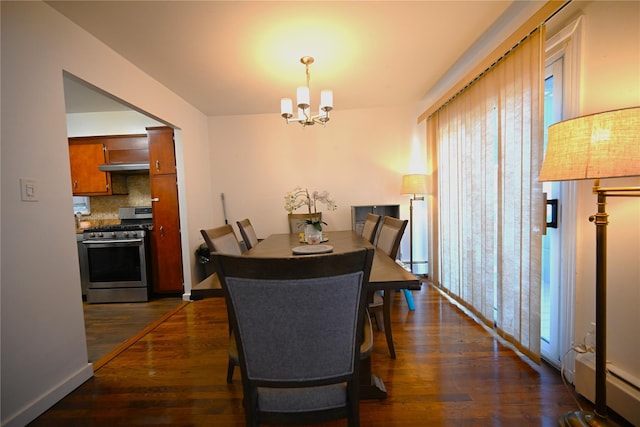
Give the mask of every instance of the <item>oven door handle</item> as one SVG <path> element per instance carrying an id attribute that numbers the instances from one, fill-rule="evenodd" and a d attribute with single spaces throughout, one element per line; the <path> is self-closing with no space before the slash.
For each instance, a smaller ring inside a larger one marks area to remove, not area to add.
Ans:
<path id="1" fill-rule="evenodd" d="M 90 240 L 82 241 L 82 244 L 89 245 L 101 245 L 122 244 L 126 244 L 136 246 L 143 242 L 143 239 L 127 239 L 125 240 Z"/>

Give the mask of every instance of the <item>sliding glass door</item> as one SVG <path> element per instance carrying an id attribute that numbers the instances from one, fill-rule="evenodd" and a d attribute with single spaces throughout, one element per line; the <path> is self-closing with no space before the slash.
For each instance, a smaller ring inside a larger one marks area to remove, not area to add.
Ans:
<path id="1" fill-rule="evenodd" d="M 541 355 L 553 365 L 560 366 L 561 358 L 559 331 L 561 326 L 560 317 L 560 274 L 561 244 L 558 217 L 558 210 L 561 206 L 560 199 L 561 184 L 556 182 L 545 182 L 542 187 L 547 199 L 547 226 L 546 233 L 542 238 L 541 325 Z M 562 120 L 563 92 L 563 56 L 546 65 L 545 71 L 544 94 L 544 137 L 546 150 L 547 130 L 550 125 Z"/>

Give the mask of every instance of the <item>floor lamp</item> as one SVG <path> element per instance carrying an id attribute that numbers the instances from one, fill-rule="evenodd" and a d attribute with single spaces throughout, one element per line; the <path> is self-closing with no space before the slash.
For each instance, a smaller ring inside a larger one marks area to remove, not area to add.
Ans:
<path id="1" fill-rule="evenodd" d="M 410 199 L 410 216 L 409 223 L 410 227 L 409 231 L 410 241 L 410 269 L 413 273 L 413 202 L 416 200 L 420 201 L 425 200 L 424 195 L 428 193 L 428 176 L 424 174 L 411 174 L 402 176 L 401 194 L 409 194 L 413 196 Z"/>
<path id="2" fill-rule="evenodd" d="M 593 193 L 597 195 L 597 213 L 589 218 L 596 226 L 596 323 L 595 372 L 596 388 L 594 414 L 580 411 L 572 411 L 563 415 L 559 421 L 561 425 L 569 426 L 594 425 L 609 425 L 613 423 L 607 418 L 606 382 L 607 371 L 606 366 L 606 255 L 608 214 L 605 209 L 606 197 L 640 197 L 640 187 L 601 187 L 599 180 L 603 178 L 640 176 L 640 106 L 613 111 L 609 111 L 568 120 L 550 126 L 548 130 L 548 147 L 539 177 L 539 181 L 557 181 L 587 179 L 594 179 Z"/>

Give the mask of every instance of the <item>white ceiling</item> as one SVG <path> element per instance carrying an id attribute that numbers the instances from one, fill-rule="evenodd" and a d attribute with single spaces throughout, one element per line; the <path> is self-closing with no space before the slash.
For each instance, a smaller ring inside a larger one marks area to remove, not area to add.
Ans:
<path id="1" fill-rule="evenodd" d="M 305 82 L 304 66 L 298 61 L 305 55 L 316 57 L 311 68 L 311 108 L 316 111 L 320 89 L 333 89 L 335 109 L 371 108 L 419 102 L 514 2 L 510 0 L 488 1 L 470 1 L 47 1 L 53 7 L 209 116 L 272 113 L 279 113 L 280 97 L 295 98 L 295 88 Z M 85 87 L 71 82 L 67 86 L 67 112 L 107 111 L 111 106 L 92 107 Z"/>

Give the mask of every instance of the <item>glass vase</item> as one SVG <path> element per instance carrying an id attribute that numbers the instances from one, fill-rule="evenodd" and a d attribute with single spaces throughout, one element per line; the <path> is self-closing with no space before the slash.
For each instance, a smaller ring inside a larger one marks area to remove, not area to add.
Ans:
<path id="1" fill-rule="evenodd" d="M 305 239 L 307 244 L 319 244 L 322 240 L 322 231 L 315 228 L 313 224 L 306 224 L 305 227 Z"/>

